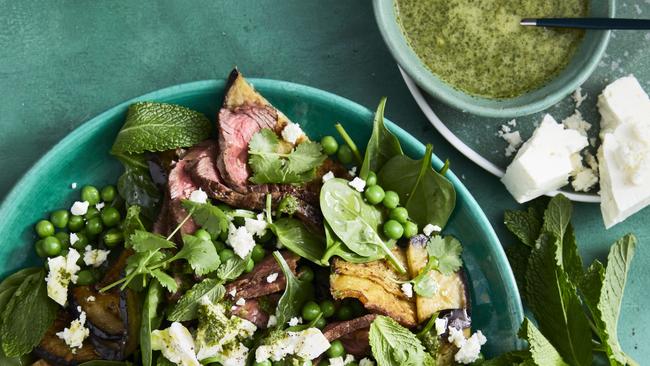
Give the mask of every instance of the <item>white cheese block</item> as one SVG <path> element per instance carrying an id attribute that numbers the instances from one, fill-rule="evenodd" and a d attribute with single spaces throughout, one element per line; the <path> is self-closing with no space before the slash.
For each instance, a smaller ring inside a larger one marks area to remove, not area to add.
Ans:
<path id="1" fill-rule="evenodd" d="M 635 121 L 644 116 L 650 116 L 650 99 L 641 86 L 638 81 L 632 74 L 621 78 L 613 82 L 606 87 L 598 98 L 598 106 L 601 117 L 601 130 L 600 135 L 602 140 L 606 133 L 613 132 L 616 128 L 622 124 Z"/>
<path id="2" fill-rule="evenodd" d="M 605 133 L 599 153 L 599 169 L 601 177 L 601 211 L 606 228 L 610 228 L 650 204 L 650 122 L 639 122 L 637 123 L 627 123 L 620 126 L 612 133 Z"/>
<path id="3" fill-rule="evenodd" d="M 553 117 L 547 114 L 540 125 L 535 131 L 532 136 L 521 148 L 507 169 L 502 181 L 508 190 L 519 203 L 523 203 L 549 192 L 557 189 L 567 184 L 569 176 L 576 169 L 574 155 L 588 145 L 587 137 L 574 130 L 567 129 L 561 124 L 557 123 Z"/>

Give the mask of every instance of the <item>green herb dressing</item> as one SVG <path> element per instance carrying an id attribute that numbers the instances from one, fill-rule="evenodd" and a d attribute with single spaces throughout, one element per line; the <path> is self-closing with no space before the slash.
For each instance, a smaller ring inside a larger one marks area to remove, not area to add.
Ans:
<path id="1" fill-rule="evenodd" d="M 433 73 L 452 86 L 470 94 L 491 98 L 507 98 L 519 96 L 527 92 L 541 87 L 566 67 L 585 33 L 577 30 L 553 30 L 519 25 L 521 18 L 552 17 L 582 17 L 588 14 L 588 0 L 395 0 L 399 22 L 409 44 L 421 60 Z"/>

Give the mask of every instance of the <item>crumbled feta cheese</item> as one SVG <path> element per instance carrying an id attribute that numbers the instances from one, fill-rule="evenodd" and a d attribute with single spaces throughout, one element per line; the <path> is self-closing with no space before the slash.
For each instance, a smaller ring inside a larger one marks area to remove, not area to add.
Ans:
<path id="1" fill-rule="evenodd" d="M 86 299 L 87 302 L 92 302 L 96 301 L 96 300 L 95 296 L 91 296 L 93 295 L 89 296 Z"/>
<path id="2" fill-rule="evenodd" d="M 296 326 L 300 324 L 302 324 L 302 318 L 298 317 L 293 317 L 289 320 L 288 325 L 291 326 Z"/>
<path id="3" fill-rule="evenodd" d="M 229 226 L 229 230 L 227 240 L 226 242 L 231 246 L 236 254 L 242 259 L 247 257 L 252 250 L 255 245 L 255 241 L 252 234 L 244 227 L 240 227 L 238 228 L 230 222 Z"/>
<path id="4" fill-rule="evenodd" d="M 77 234 L 75 233 L 70 233 L 69 236 L 69 240 L 71 245 L 75 245 L 74 244 L 79 241 L 79 238 Z"/>
<path id="5" fill-rule="evenodd" d="M 474 363 L 479 357 L 482 345 L 486 344 L 486 339 L 480 330 L 475 333 L 463 343 L 458 351 L 454 357 L 455 361 L 463 364 L 467 364 Z"/>
<path id="6" fill-rule="evenodd" d="M 248 357 L 249 349 L 243 343 L 237 343 L 230 347 L 224 349 L 221 354 L 217 357 L 219 360 L 219 364 L 223 366 L 246 366 Z"/>
<path id="7" fill-rule="evenodd" d="M 295 123 L 289 122 L 283 129 L 281 133 L 283 139 L 293 145 L 297 144 L 296 143 L 304 134 L 303 130 L 300 128 L 299 124 Z"/>
<path id="8" fill-rule="evenodd" d="M 306 360 L 312 360 L 318 357 L 325 352 L 330 346 L 329 342 L 318 328 L 311 328 L 298 332 L 287 332 L 286 336 L 276 339 L 273 343 L 263 345 L 257 348 L 255 356 L 256 362 L 263 362 L 267 360 L 278 361 L 283 360 L 286 356 L 293 355 Z"/>
<path id="9" fill-rule="evenodd" d="M 189 200 L 193 202 L 201 204 L 205 204 L 207 202 L 208 198 L 207 194 L 200 188 L 198 189 L 193 191 L 190 195 Z"/>
<path id="10" fill-rule="evenodd" d="M 589 168 L 585 168 L 584 166 L 580 166 L 582 167 L 576 171 L 572 174 L 572 179 L 571 183 L 575 191 L 582 191 L 586 192 L 590 190 L 598 183 L 599 179 L 596 172 Z"/>
<path id="11" fill-rule="evenodd" d="M 244 220 L 245 224 L 244 225 L 247 231 L 253 235 L 257 235 L 259 237 L 263 236 L 266 232 L 268 226 L 268 222 L 264 218 L 260 219 L 245 218 Z"/>
<path id="12" fill-rule="evenodd" d="M 607 86 L 598 97 L 598 108 L 601 115 L 600 130 L 601 139 L 604 139 L 605 134 L 613 132 L 620 125 L 626 123 L 645 119 L 650 113 L 650 99 L 641 86 L 638 81 L 632 74 L 618 79 Z"/>
<path id="13" fill-rule="evenodd" d="M 357 174 L 357 169 L 359 169 L 355 166 L 351 167 L 348 172 L 350 176 L 355 177 Z"/>
<path id="14" fill-rule="evenodd" d="M 436 333 L 437 335 L 441 335 L 445 333 L 447 328 L 448 323 L 448 319 L 446 318 L 437 318 L 435 321 L 435 325 Z"/>
<path id="15" fill-rule="evenodd" d="M 582 92 L 582 88 L 578 87 L 574 92 L 572 96 L 575 103 L 575 108 L 579 108 L 582 104 L 587 98 L 588 96 L 589 95 L 585 93 L 583 96 Z"/>
<path id="16" fill-rule="evenodd" d="M 375 364 L 371 359 L 367 358 L 360 359 L 359 366 L 374 366 Z"/>
<path id="17" fill-rule="evenodd" d="M 237 289 L 233 287 L 233 288 L 229 293 L 230 296 L 234 298 L 236 296 L 237 290 Z"/>
<path id="18" fill-rule="evenodd" d="M 95 205 L 95 208 L 99 211 L 100 211 L 105 207 L 105 203 L 104 202 L 100 202 Z"/>
<path id="19" fill-rule="evenodd" d="M 246 301 L 244 298 L 239 298 L 236 302 L 235 304 L 238 306 L 242 306 L 245 305 Z"/>
<path id="20" fill-rule="evenodd" d="M 350 186 L 359 192 L 363 192 L 366 185 L 366 182 L 362 179 L 358 177 L 355 177 L 353 180 L 348 183 L 349 185 Z"/>
<path id="21" fill-rule="evenodd" d="M 407 282 L 402 284 L 401 287 L 402 292 L 404 293 L 406 297 L 411 298 L 413 297 L 413 287 L 411 283 Z"/>
<path id="22" fill-rule="evenodd" d="M 583 136 L 587 136 L 587 132 L 591 129 L 592 125 L 583 119 L 581 111 L 575 110 L 573 114 L 562 121 L 562 122 L 566 128 L 574 130 L 581 134 Z"/>
<path id="23" fill-rule="evenodd" d="M 508 145 L 505 150 L 505 156 L 509 157 L 516 152 L 519 147 L 522 143 L 522 139 L 519 131 L 512 131 L 508 125 L 515 127 L 517 121 L 513 120 L 509 122 L 507 126 L 506 124 L 501 125 L 501 129 L 498 131 L 497 135 L 506 141 Z"/>
<path id="24" fill-rule="evenodd" d="M 516 127 L 517 126 L 517 122 L 516 119 L 513 119 L 509 121 L 508 120 L 507 124 L 513 127 Z"/>
<path id="25" fill-rule="evenodd" d="M 71 207 L 70 212 L 74 215 L 79 216 L 84 215 L 88 212 L 89 202 L 85 201 L 81 202 L 82 201 L 76 201 Z"/>
<path id="26" fill-rule="evenodd" d="M 154 330 L 151 334 L 151 344 L 152 350 L 160 350 L 166 359 L 180 366 L 201 366 L 195 353 L 195 347 L 192 335 L 188 329 L 178 322 L 173 322 L 170 327 L 163 330 Z"/>
<path id="27" fill-rule="evenodd" d="M 66 256 L 60 256 L 48 259 L 49 272 L 45 280 L 47 283 L 47 292 L 49 297 L 59 304 L 63 306 L 65 305 L 67 299 L 68 287 L 70 282 L 75 283 L 77 282 L 77 274 L 81 268 L 76 264 L 81 255 L 73 248 L 71 248 Z"/>
<path id="28" fill-rule="evenodd" d="M 577 131 L 565 129 L 563 125 L 556 122 L 551 116 L 547 114 L 540 125 L 535 131 L 532 136 L 520 149 L 512 163 L 508 167 L 502 181 L 511 194 L 519 203 L 523 203 L 563 186 L 567 184 L 570 174 L 575 168 L 571 157 L 578 153 L 588 144 L 587 137 L 580 135 Z"/>
<path id="29" fill-rule="evenodd" d="M 75 190 L 77 187 L 78 186 L 76 182 L 72 182 L 74 183 L 71 183 L 70 188 L 71 186 L 71 189 Z"/>
<path id="30" fill-rule="evenodd" d="M 277 317 L 274 315 L 270 315 L 267 324 L 267 328 L 269 328 L 273 327 L 277 325 Z"/>
<path id="31" fill-rule="evenodd" d="M 441 232 L 442 228 L 440 226 L 431 224 L 427 224 L 423 229 L 423 233 L 428 236 L 431 236 L 432 233 L 437 232 Z"/>
<path id="32" fill-rule="evenodd" d="M 322 182 L 324 183 L 330 180 L 331 179 L 335 178 L 335 176 L 333 172 L 332 171 L 328 171 L 327 173 L 322 176 Z"/>
<path id="33" fill-rule="evenodd" d="M 354 362 L 355 360 L 353 355 L 347 354 L 345 358 L 341 356 L 333 358 L 329 358 L 329 362 L 330 366 L 344 366 Z"/>
<path id="34" fill-rule="evenodd" d="M 448 329 L 449 334 L 448 338 L 448 342 L 454 344 L 455 346 L 460 348 L 466 341 L 464 334 L 462 329 L 458 329 L 452 326 L 451 325 Z"/>
<path id="35" fill-rule="evenodd" d="M 279 274 L 274 272 L 269 275 L 268 275 L 266 279 L 267 283 L 272 283 L 276 281 L 279 275 Z"/>
<path id="36" fill-rule="evenodd" d="M 78 306 L 77 310 L 80 314 L 78 319 L 73 320 L 68 328 L 64 328 L 64 330 L 60 332 L 56 333 L 56 336 L 64 341 L 72 350 L 73 355 L 77 349 L 83 348 L 83 341 L 88 337 L 90 333 L 89 329 L 85 327 L 86 317 L 86 313 L 82 311 L 80 306 Z"/>
<path id="37" fill-rule="evenodd" d="M 89 245 L 85 247 L 84 259 L 84 263 L 89 266 L 92 266 L 96 268 L 102 265 L 107 259 L 110 252 L 109 250 L 91 249 L 93 248 Z"/>

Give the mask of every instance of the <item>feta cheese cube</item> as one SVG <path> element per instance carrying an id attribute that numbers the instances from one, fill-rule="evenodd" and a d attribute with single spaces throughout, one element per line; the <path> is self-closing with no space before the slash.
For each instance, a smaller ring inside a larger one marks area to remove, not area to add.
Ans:
<path id="1" fill-rule="evenodd" d="M 575 169 L 572 157 L 589 144 L 587 138 L 576 131 L 565 129 L 563 125 L 556 122 L 551 116 L 547 114 L 540 125 L 535 131 L 532 136 L 521 148 L 507 169 L 502 181 L 513 196 L 520 204 L 566 185 L 570 174 Z"/>
<path id="2" fill-rule="evenodd" d="M 448 323 L 448 319 L 446 318 L 436 318 L 434 326 L 435 324 L 436 333 L 437 335 L 441 335 L 445 333 L 447 328 Z"/>
<path id="3" fill-rule="evenodd" d="M 195 190 L 190 194 L 189 199 L 190 201 L 201 204 L 205 204 L 207 202 L 208 198 L 207 194 L 200 188 L 197 190 Z"/>
<path id="4" fill-rule="evenodd" d="M 190 331 L 178 322 L 173 322 L 170 327 L 163 330 L 154 330 L 151 334 L 151 345 L 153 350 L 160 350 L 166 359 L 180 366 L 201 366 L 195 353 L 195 345 Z"/>
<path id="5" fill-rule="evenodd" d="M 101 266 L 107 259 L 110 252 L 109 250 L 94 249 L 89 245 L 85 247 L 84 259 L 84 263 L 89 266 L 92 266 L 96 268 Z"/>
<path id="6" fill-rule="evenodd" d="M 485 344 L 487 340 L 480 330 L 475 333 L 463 343 L 457 353 L 455 354 L 454 359 L 457 362 L 464 364 L 469 364 L 473 363 L 478 360 L 481 350 L 481 346 Z"/>
<path id="7" fill-rule="evenodd" d="M 638 81 L 632 74 L 618 79 L 607 86 L 598 98 L 598 108 L 601 115 L 601 129 L 600 134 L 602 139 L 604 139 L 604 135 L 613 131 L 622 124 L 638 120 L 644 117 L 650 116 L 650 99 L 641 86 Z"/>
<path id="8" fill-rule="evenodd" d="M 70 233 L 69 238 L 70 244 L 73 245 L 78 241 L 79 241 L 79 238 L 77 234 L 73 232 L 74 233 Z"/>
<path id="9" fill-rule="evenodd" d="M 75 190 L 77 188 L 78 184 L 76 182 L 72 182 L 70 186 L 71 188 L 71 189 Z"/>
<path id="10" fill-rule="evenodd" d="M 298 317 L 294 317 L 289 320 L 288 325 L 293 327 L 294 326 L 298 325 L 302 323 L 302 318 Z"/>
<path id="11" fill-rule="evenodd" d="M 60 256 L 48 259 L 49 272 L 45 279 L 47 283 L 47 290 L 48 296 L 60 305 L 64 306 L 67 300 L 68 288 L 70 282 L 75 283 L 77 282 L 77 274 L 81 268 L 77 264 L 77 262 L 81 256 L 74 248 L 71 248 L 66 256 Z"/>
<path id="12" fill-rule="evenodd" d="M 406 297 L 411 298 L 413 297 L 413 287 L 411 283 L 407 282 L 402 284 L 401 287 L 402 292 L 404 293 Z"/>
<path id="13" fill-rule="evenodd" d="M 252 250 L 255 245 L 255 241 L 252 234 L 243 226 L 238 228 L 230 222 L 229 226 L 229 230 L 227 240 L 226 242 L 232 247 L 234 251 L 239 257 L 243 259 L 247 257 Z"/>
<path id="14" fill-rule="evenodd" d="M 268 222 L 264 218 L 260 219 L 244 218 L 244 225 L 247 231 L 253 235 L 257 235 L 259 237 L 263 236 L 266 232 L 268 226 Z"/>
<path id="15" fill-rule="evenodd" d="M 105 207 L 105 203 L 104 202 L 100 202 L 95 205 L 95 208 L 99 211 L 100 211 Z"/>
<path id="16" fill-rule="evenodd" d="M 84 215 L 88 212 L 89 202 L 85 201 L 81 202 L 82 201 L 75 201 L 71 207 L 70 212 L 74 215 L 79 216 Z"/>
<path id="17" fill-rule="evenodd" d="M 350 186 L 359 192 L 363 192 L 365 188 L 366 184 L 366 182 L 362 179 L 358 177 L 355 177 L 353 180 L 348 183 L 349 185 Z"/>
<path id="18" fill-rule="evenodd" d="M 463 331 L 452 326 L 451 325 L 448 329 L 449 334 L 448 338 L 448 342 L 453 344 L 457 347 L 462 347 L 466 341 Z"/>
<path id="19" fill-rule="evenodd" d="M 300 138 L 304 136 L 304 131 L 300 128 L 299 124 L 295 123 L 289 122 L 283 129 L 281 133 L 282 138 L 287 142 L 293 145 L 295 145 Z"/>
<path id="20" fill-rule="evenodd" d="M 63 329 L 63 331 L 56 333 L 56 336 L 64 341 L 72 350 L 73 355 L 77 349 L 83 348 L 83 341 L 88 337 L 90 332 L 88 328 L 85 327 L 86 317 L 86 313 L 82 311 L 80 306 L 78 306 L 77 310 L 80 314 L 78 319 L 76 319 L 71 322 L 69 327 Z"/>
<path id="21" fill-rule="evenodd" d="M 278 361 L 282 360 L 287 356 L 294 355 L 304 359 L 312 360 L 318 357 L 326 351 L 330 346 L 329 342 L 318 328 L 309 328 L 299 332 L 287 332 L 285 336 L 276 338 L 273 343 L 260 346 L 257 349 L 255 355 L 256 362 L 260 363 L 267 360 Z"/>
<path id="22" fill-rule="evenodd" d="M 279 274 L 274 272 L 269 275 L 268 275 L 266 279 L 267 283 L 272 283 L 276 281 L 279 275 Z"/>
<path id="23" fill-rule="evenodd" d="M 322 176 L 322 182 L 324 183 L 330 180 L 331 179 L 335 178 L 335 176 L 333 172 L 332 171 L 328 171 L 327 173 Z"/>
<path id="24" fill-rule="evenodd" d="M 271 328 L 277 325 L 277 317 L 274 315 L 270 315 L 267 324 L 267 328 Z"/>
<path id="25" fill-rule="evenodd" d="M 360 366 L 373 366 L 376 364 L 373 361 L 368 358 L 364 358 L 360 360 L 359 365 Z"/>

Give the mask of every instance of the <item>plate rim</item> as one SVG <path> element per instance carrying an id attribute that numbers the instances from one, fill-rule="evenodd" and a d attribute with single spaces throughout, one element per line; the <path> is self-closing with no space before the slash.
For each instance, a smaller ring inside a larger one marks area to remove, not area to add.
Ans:
<path id="1" fill-rule="evenodd" d="M 183 94 L 185 96 L 201 93 L 216 88 L 224 88 L 226 79 L 209 79 L 178 84 L 159 89 L 124 101 L 85 121 L 54 145 L 23 174 L 16 182 L 0 204 L 0 216 L 13 213 L 18 207 L 14 202 L 25 199 L 25 192 L 19 188 L 27 184 L 33 184 L 40 168 L 48 164 L 67 146 L 82 136 L 93 133 L 95 127 L 104 123 L 109 117 L 124 112 L 129 105 L 138 101 L 155 99 L 162 100 Z M 478 222 L 477 223 L 487 235 L 483 241 L 489 243 L 497 257 L 493 258 L 495 268 L 502 274 L 504 290 L 510 295 L 504 303 L 517 327 L 524 318 L 523 306 L 514 275 L 500 240 L 482 208 L 458 177 L 451 170 L 445 175 L 453 184 L 457 194 L 463 198 Z M 292 94 L 307 95 L 314 100 L 336 104 L 348 111 L 372 115 L 374 112 L 358 103 L 333 93 L 307 85 L 272 79 L 250 78 L 248 80 L 258 89 L 272 89 L 283 90 Z M 418 154 L 424 154 L 425 146 L 416 138 L 396 124 L 386 118 L 386 125 L 393 132 L 405 143 L 411 145 Z M 432 162 L 436 169 L 440 169 L 445 164 L 433 153 Z"/>
<path id="2" fill-rule="evenodd" d="M 487 159 L 467 145 L 448 128 L 437 115 L 426 99 L 423 93 L 412 78 L 406 73 L 400 65 L 396 65 L 409 91 L 420 109 L 430 123 L 450 144 L 462 154 L 480 167 L 499 178 L 504 177 L 505 171 L 501 168 Z M 601 203 L 601 197 L 596 194 L 579 193 L 560 190 L 556 190 L 545 194 L 551 197 L 561 193 L 573 202 L 596 203 Z"/>

